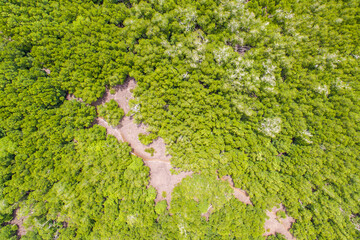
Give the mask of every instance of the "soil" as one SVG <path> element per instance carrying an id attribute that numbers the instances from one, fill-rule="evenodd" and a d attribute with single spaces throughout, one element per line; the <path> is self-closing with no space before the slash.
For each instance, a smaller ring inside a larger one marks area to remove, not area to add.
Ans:
<path id="1" fill-rule="evenodd" d="M 106 128 L 109 134 L 111 134 L 118 138 L 121 141 L 128 142 L 132 149 L 134 154 L 145 160 L 159 160 L 163 161 L 170 162 L 171 156 L 166 153 L 166 145 L 163 139 L 159 137 L 150 144 L 146 146 L 142 144 L 138 138 L 139 133 L 145 134 L 147 133 L 145 124 L 136 124 L 132 117 L 126 116 L 121 119 L 120 124 L 115 127 L 110 126 L 106 121 L 100 118 L 96 118 L 96 123 Z M 116 91 L 116 93 L 111 95 L 109 90 L 106 90 L 104 96 L 90 105 L 96 106 L 95 107 L 103 104 L 113 99 L 117 102 L 119 106 L 124 110 L 125 115 L 130 111 L 129 102 L 133 97 L 131 90 L 136 87 L 136 81 L 132 78 L 128 78 L 123 85 L 120 85 L 114 88 Z M 152 148 L 155 150 L 153 156 L 144 150 Z"/>
<path id="2" fill-rule="evenodd" d="M 140 133 L 147 134 L 146 127 L 144 124 L 136 124 L 130 116 L 125 116 L 118 125 L 114 127 L 109 125 L 103 118 L 95 118 L 95 123 L 106 128 L 108 134 L 115 136 L 119 141 L 128 142 L 132 149 L 132 154 L 136 155 L 144 160 L 144 164 L 150 168 L 150 185 L 154 187 L 157 191 L 156 203 L 162 200 L 166 200 L 169 206 L 171 199 L 171 194 L 175 186 L 179 183 L 187 176 L 192 175 L 192 172 L 181 172 L 176 175 L 172 175 L 170 171 L 172 167 L 170 163 L 171 156 L 166 153 L 166 145 L 162 138 L 158 138 L 152 143 L 146 146 L 139 141 L 138 136 Z M 136 87 L 136 81 L 132 78 L 128 78 L 124 84 L 116 87 L 116 93 L 111 95 L 108 89 L 103 97 L 90 105 L 95 107 L 114 99 L 124 111 L 126 115 L 130 111 L 129 100 L 133 99 L 131 90 Z M 282 204 L 279 209 L 275 207 L 270 211 L 265 212 L 269 218 L 265 223 L 265 236 L 273 235 L 277 233 L 283 234 L 287 239 L 291 240 L 295 239 L 289 231 L 295 219 L 286 215 L 286 218 L 278 220 L 276 212 L 280 210 L 286 211 Z M 249 205 L 253 205 L 249 196 L 244 190 L 234 187 L 234 183 L 231 176 L 225 176 L 220 179 L 223 181 L 228 181 L 232 189 L 234 189 L 234 196 L 240 201 Z M 155 152 L 153 156 L 144 150 L 148 148 L 154 148 Z M 207 219 L 210 215 L 213 208 L 209 208 L 207 213 L 202 215 Z M 72 95 L 68 95 L 66 99 L 70 100 L 74 99 L 80 101 L 81 100 Z M 163 192 L 166 192 L 166 197 L 163 197 Z"/>
<path id="3" fill-rule="evenodd" d="M 13 215 L 13 220 L 7 223 L 10 224 L 16 224 L 18 227 L 18 229 L 16 233 L 18 239 L 19 239 L 24 235 L 27 233 L 27 229 L 23 226 L 23 223 L 26 218 L 28 218 L 28 216 L 17 217 L 19 216 L 19 212 L 20 208 L 18 208 L 14 210 Z"/>
<path id="4" fill-rule="evenodd" d="M 171 194 L 175 186 L 182 181 L 183 178 L 192 174 L 192 172 L 181 172 L 176 175 L 172 175 L 170 171 L 172 167 L 170 162 L 159 161 L 155 160 L 151 161 L 144 161 L 145 165 L 150 168 L 150 185 L 154 187 L 157 191 L 157 196 L 155 200 L 156 203 L 162 200 L 166 200 L 169 207 L 171 200 Z M 166 196 L 165 199 L 162 195 L 163 192 L 166 192 Z"/>
<path id="5" fill-rule="evenodd" d="M 102 118 L 96 118 L 94 123 L 106 128 L 108 134 L 115 136 L 120 141 L 127 142 L 132 149 L 132 154 L 133 154 L 143 159 L 146 166 L 150 167 L 150 185 L 156 189 L 158 193 L 154 203 L 156 203 L 162 200 L 166 200 L 169 206 L 171 199 L 171 194 L 175 186 L 185 177 L 192 174 L 192 172 L 181 172 L 176 175 L 172 175 L 170 171 L 172 167 L 170 163 L 171 156 L 166 153 L 166 145 L 163 139 L 159 137 L 150 144 L 146 146 L 139 141 L 138 136 L 140 133 L 147 134 L 146 127 L 144 124 L 136 124 L 132 117 L 128 116 L 123 117 L 118 125 L 114 127 L 110 125 Z M 128 78 L 123 85 L 115 86 L 115 94 L 110 94 L 110 90 L 106 90 L 104 96 L 93 103 L 91 105 L 96 107 L 114 99 L 124 111 L 125 115 L 130 111 L 129 102 L 133 97 L 131 90 L 136 87 L 136 81 L 132 78 Z M 153 156 L 144 150 L 152 147 L 155 151 Z M 75 99 L 80 101 L 81 99 L 76 98 L 72 95 L 68 95 L 67 100 Z M 162 192 L 166 192 L 166 198 L 162 197 Z"/>
<path id="6" fill-rule="evenodd" d="M 283 234 L 288 240 L 295 240 L 294 236 L 289 232 L 289 231 L 292 225 L 295 221 L 295 219 L 286 215 L 286 219 L 282 219 L 276 216 L 277 211 L 286 211 L 285 207 L 284 207 L 281 203 L 279 208 L 274 207 L 270 213 L 270 211 L 266 211 L 266 215 L 270 218 L 265 221 L 264 228 L 265 228 L 265 232 L 264 236 L 274 235 L 277 233 Z M 237 188 L 234 187 L 234 183 L 231 177 L 232 176 L 226 176 L 221 177 L 222 182 L 223 181 L 228 181 L 230 186 L 230 187 L 234 189 L 234 196 L 240 201 L 244 203 L 249 205 L 253 205 L 249 196 L 244 190 Z"/>
<path id="7" fill-rule="evenodd" d="M 73 95 L 75 94 L 68 94 L 67 93 L 66 100 L 76 100 L 80 102 L 84 102 L 83 101 L 81 98 L 77 98 Z"/>
<path id="8" fill-rule="evenodd" d="M 234 196 L 240 201 L 248 205 L 253 205 L 251 201 L 249 196 L 246 191 L 239 188 L 234 187 L 234 183 L 231 177 L 231 176 L 226 175 L 228 176 L 224 176 L 220 179 L 223 181 L 228 181 L 228 182 L 230 186 L 234 191 Z"/>
<path id="9" fill-rule="evenodd" d="M 51 72 L 49 69 L 45 68 L 41 69 L 44 71 L 45 71 L 45 72 L 48 76 Z"/>
<path id="10" fill-rule="evenodd" d="M 211 204 L 207 210 L 207 212 L 202 214 L 201 216 L 206 218 L 206 221 L 208 221 L 213 209 L 212 205 Z"/>
<path id="11" fill-rule="evenodd" d="M 286 215 L 285 219 L 276 216 L 277 211 L 286 211 L 285 207 L 284 207 L 281 203 L 279 208 L 275 207 L 273 208 L 271 212 L 267 210 L 266 214 L 270 218 L 265 221 L 264 228 L 265 228 L 265 232 L 264 236 L 274 235 L 277 233 L 279 233 L 283 235 L 289 240 L 295 240 L 295 238 L 289 231 L 292 225 L 295 221 L 295 219 Z"/>

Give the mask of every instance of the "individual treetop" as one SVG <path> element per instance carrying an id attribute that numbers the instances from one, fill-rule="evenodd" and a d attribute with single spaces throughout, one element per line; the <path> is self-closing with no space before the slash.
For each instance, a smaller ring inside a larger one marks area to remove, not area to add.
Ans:
<path id="1" fill-rule="evenodd" d="M 122 108 L 119 107 L 117 102 L 113 99 L 108 102 L 98 107 L 98 115 L 106 120 L 111 126 L 115 126 L 119 124 L 119 122 L 122 118 L 124 116 L 124 112 Z"/>

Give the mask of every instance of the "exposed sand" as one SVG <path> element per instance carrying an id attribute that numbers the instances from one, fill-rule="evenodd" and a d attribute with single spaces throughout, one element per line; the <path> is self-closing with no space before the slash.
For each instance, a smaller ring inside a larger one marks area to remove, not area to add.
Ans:
<path id="1" fill-rule="evenodd" d="M 269 218 L 265 222 L 264 226 L 265 230 L 264 236 L 274 235 L 277 233 L 283 234 L 288 240 L 294 240 L 295 238 L 289 231 L 292 225 L 295 221 L 295 219 L 286 215 L 287 217 L 284 219 L 279 219 L 276 215 L 277 212 L 281 210 L 282 211 L 286 211 L 285 207 L 281 204 L 279 208 L 274 207 L 271 212 L 267 210 L 266 213 Z M 228 181 L 230 186 L 234 189 L 234 196 L 240 201 L 244 203 L 249 205 L 253 205 L 249 196 L 244 190 L 237 188 L 234 187 L 234 183 L 231 177 L 232 176 L 224 176 L 220 178 L 223 181 Z"/>
<path id="2" fill-rule="evenodd" d="M 157 202 L 165 199 L 170 206 L 171 194 L 175 186 L 185 177 L 192 174 L 192 172 L 181 172 L 176 175 L 172 175 L 170 171 L 172 167 L 170 163 L 171 156 L 166 153 L 166 145 L 161 137 L 159 137 L 150 144 L 146 146 L 139 141 L 138 136 L 140 133 L 147 134 L 146 127 L 144 124 L 136 124 L 132 118 L 128 116 L 124 116 L 118 125 L 114 127 L 110 125 L 103 119 L 99 117 L 95 119 L 95 123 L 106 128 L 108 134 L 115 136 L 119 141 L 128 142 L 133 151 L 131 153 L 143 159 L 146 166 L 150 167 L 150 185 L 156 189 L 158 194 L 155 200 Z M 116 93 L 111 95 L 109 89 L 105 92 L 104 96 L 93 103 L 91 105 L 96 107 L 114 99 L 123 110 L 126 115 L 130 111 L 129 102 L 133 97 L 131 90 L 136 87 L 136 81 L 132 78 L 128 78 L 123 85 L 115 87 Z M 144 150 L 152 147 L 155 151 L 153 156 Z M 75 99 L 81 101 L 81 99 L 76 98 L 72 95 L 68 95 L 67 100 Z M 163 192 L 166 192 L 166 197 L 161 196 Z"/>
<path id="3" fill-rule="evenodd" d="M 150 185 L 156 188 L 158 194 L 155 200 L 156 203 L 160 201 L 165 199 L 169 205 L 170 207 L 171 194 L 175 186 L 182 181 L 183 178 L 192 174 L 192 172 L 181 172 L 177 175 L 172 175 L 170 171 L 172 167 L 169 162 L 154 161 L 144 161 L 145 165 L 150 168 Z M 162 195 L 163 192 L 166 192 L 166 197 L 164 198 Z"/>
<path id="4" fill-rule="evenodd" d="M 23 235 L 25 235 L 27 233 L 27 229 L 23 226 L 23 223 L 26 218 L 28 218 L 28 216 L 18 217 L 20 208 L 18 208 L 14 210 L 13 215 L 13 220 L 7 223 L 10 224 L 16 224 L 18 227 L 17 233 L 16 234 L 19 240 Z"/>
<path id="5" fill-rule="evenodd" d="M 48 76 L 51 72 L 49 69 L 45 68 L 41 69 L 44 71 L 45 71 L 45 72 Z"/>
<path id="6" fill-rule="evenodd" d="M 234 183 L 231 177 L 227 175 L 227 176 L 220 177 L 222 181 L 228 181 L 230 186 L 234 191 L 234 196 L 240 201 L 244 203 L 249 205 L 253 205 L 247 192 L 239 188 L 235 188 L 234 185 Z"/>
<path id="7" fill-rule="evenodd" d="M 283 235 L 289 240 L 295 240 L 295 238 L 289 231 L 292 225 L 295 221 L 295 219 L 286 215 L 285 219 L 276 217 L 276 213 L 279 211 L 286 211 L 285 207 L 281 204 L 280 203 L 280 208 L 274 207 L 271 212 L 267 210 L 266 214 L 270 218 L 265 221 L 264 228 L 265 228 L 265 232 L 264 236 L 274 235 L 277 233 L 279 233 Z"/>
<path id="8" fill-rule="evenodd" d="M 81 98 L 77 98 L 73 95 L 75 94 L 68 94 L 67 93 L 66 100 L 76 100 L 80 102 L 84 102 L 83 101 Z"/>
<path id="9" fill-rule="evenodd" d="M 208 208 L 206 213 L 201 214 L 201 216 L 206 218 L 206 221 L 208 221 L 213 209 L 213 207 L 210 203 L 210 206 Z"/>
<path id="10" fill-rule="evenodd" d="M 115 128 L 111 126 L 104 120 L 100 118 L 96 118 L 96 123 L 106 128 L 109 134 L 116 136 L 120 141 L 128 142 L 132 149 L 134 154 L 146 160 L 153 160 L 170 161 L 171 156 L 166 153 L 166 146 L 162 138 L 157 138 L 150 144 L 146 146 L 139 141 L 138 136 L 140 133 L 145 134 L 147 133 L 145 124 L 136 124 L 132 118 L 133 117 L 125 116 Z M 130 111 L 129 102 L 133 97 L 131 90 L 136 87 L 136 81 L 132 78 L 128 78 L 123 85 L 115 87 L 116 93 L 112 95 L 109 90 L 106 90 L 104 96 L 90 105 L 96 106 L 101 105 L 113 99 L 117 102 L 119 106 L 124 110 L 125 115 Z M 152 157 L 145 149 L 153 148 L 155 151 Z"/>
<path id="11" fill-rule="evenodd" d="M 171 194 L 174 188 L 183 178 L 192 174 L 192 172 L 181 172 L 177 175 L 172 175 L 170 171 L 172 167 L 170 163 L 171 156 L 166 153 L 166 146 L 163 139 L 159 138 L 147 146 L 143 145 L 139 140 L 137 136 L 141 133 L 147 133 L 145 124 L 136 124 L 130 116 L 125 116 L 116 127 L 111 127 L 103 118 L 95 118 L 95 123 L 106 128 L 108 134 L 115 136 L 119 141 L 128 142 L 132 148 L 133 154 L 143 159 L 146 166 L 150 167 L 150 185 L 156 189 L 158 194 L 155 200 L 157 202 L 165 199 L 169 207 L 171 199 Z M 116 93 L 111 95 L 108 89 L 103 97 L 91 104 L 95 107 L 114 99 L 124 111 L 126 115 L 130 111 L 129 100 L 133 98 L 131 91 L 136 87 L 136 81 L 132 78 L 128 78 L 124 84 L 116 87 Z M 295 239 L 289 231 L 292 224 L 296 220 L 288 216 L 284 219 L 277 220 L 276 212 L 280 210 L 286 210 L 282 204 L 280 208 L 273 207 L 272 211 L 265 212 L 269 218 L 264 224 L 265 231 L 264 236 L 274 235 L 276 233 L 282 234 L 289 240 Z M 234 183 L 231 176 L 222 176 L 221 181 L 228 181 L 231 188 L 234 189 L 234 196 L 240 201 L 249 205 L 253 205 L 249 196 L 244 190 L 234 187 Z M 155 152 L 153 156 L 144 150 L 148 148 L 154 148 Z M 208 219 L 211 213 L 212 209 L 211 206 L 203 216 Z M 70 100 L 74 99 L 80 101 L 82 100 L 72 95 L 68 95 L 65 99 Z M 166 192 L 166 198 L 162 197 L 162 192 Z"/>

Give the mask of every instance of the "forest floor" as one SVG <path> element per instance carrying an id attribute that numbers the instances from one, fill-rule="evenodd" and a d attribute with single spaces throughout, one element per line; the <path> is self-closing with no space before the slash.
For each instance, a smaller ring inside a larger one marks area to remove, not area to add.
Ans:
<path id="1" fill-rule="evenodd" d="M 265 222 L 264 229 L 265 227 L 265 232 L 264 236 L 274 235 L 277 233 L 284 235 L 286 239 L 291 240 L 295 240 L 295 238 L 289 231 L 292 225 L 295 221 L 295 219 L 291 217 L 286 215 L 286 218 L 281 218 L 277 217 L 276 213 L 279 211 L 285 211 L 285 208 L 281 203 L 279 208 L 275 207 L 271 211 L 267 211 L 266 213 L 269 218 Z"/>
<path id="2" fill-rule="evenodd" d="M 220 178 L 222 179 L 220 180 L 224 181 L 228 181 L 228 182 L 230 186 L 234 191 L 234 196 L 240 201 L 248 205 L 253 205 L 247 192 L 239 188 L 234 187 L 234 183 L 231 177 L 232 176 L 224 176 Z"/>
<path id="3" fill-rule="evenodd" d="M 23 216 L 19 217 L 19 212 L 20 208 L 18 208 L 14 210 L 13 215 L 13 219 L 9 222 L 6 224 L 10 224 L 17 225 L 18 227 L 18 229 L 16 233 L 18 239 L 19 239 L 27 233 L 27 230 L 23 225 L 24 220 L 29 216 Z"/>
<path id="4" fill-rule="evenodd" d="M 281 203 L 279 208 L 275 207 L 270 211 L 266 210 L 266 215 L 270 218 L 265 221 L 264 228 L 265 228 L 265 232 L 264 236 L 274 235 L 277 233 L 284 235 L 286 239 L 291 240 L 295 240 L 294 236 L 293 236 L 289 231 L 292 225 L 295 221 L 295 219 L 286 215 L 286 218 L 281 218 L 277 217 L 276 213 L 279 211 L 285 211 L 285 208 Z M 253 205 L 249 196 L 246 191 L 243 190 L 238 188 L 234 187 L 234 183 L 231 177 L 232 176 L 224 176 L 220 178 L 223 181 L 228 181 L 230 186 L 234 191 L 234 196 L 240 201 L 248 205 Z"/>
<path id="5" fill-rule="evenodd" d="M 114 127 L 109 125 L 104 119 L 97 117 L 94 123 L 106 128 L 108 134 L 115 136 L 120 141 L 127 142 L 132 149 L 132 154 L 136 155 L 144 160 L 144 164 L 150 168 L 150 185 L 154 187 L 157 191 L 156 203 L 162 200 L 166 200 L 169 207 L 171 200 L 171 194 L 175 186 L 179 183 L 187 176 L 192 175 L 192 172 L 181 172 L 176 175 L 171 174 L 172 167 L 170 163 L 171 156 L 166 153 L 166 145 L 163 139 L 159 137 L 150 144 L 146 146 L 139 141 L 138 136 L 140 133 L 145 134 L 147 133 L 145 124 L 136 124 L 134 120 L 131 116 L 124 116 L 118 125 Z M 125 115 L 130 111 L 129 102 L 133 97 L 132 91 L 136 86 L 136 81 L 132 78 L 128 78 L 124 84 L 115 87 L 115 94 L 110 94 L 110 90 L 106 90 L 104 96 L 93 103 L 91 105 L 96 107 L 114 99 L 124 111 Z M 277 233 L 283 234 L 289 240 L 295 239 L 289 230 L 295 221 L 292 217 L 287 216 L 283 219 L 276 216 L 277 211 L 285 211 L 285 207 L 281 204 L 279 208 L 275 207 L 270 211 L 265 212 L 269 218 L 265 222 L 264 226 L 265 230 L 264 236 L 273 235 Z M 234 196 L 240 201 L 246 204 L 253 205 L 248 194 L 244 190 L 234 187 L 234 182 L 230 176 L 222 176 L 221 181 L 228 181 L 230 186 L 234 191 Z M 83 101 L 72 95 L 68 95 L 65 99 Z M 153 156 L 144 150 L 152 147 L 155 151 Z M 210 207 L 204 217 L 208 219 L 212 209 Z"/>
<path id="6" fill-rule="evenodd" d="M 166 146 L 163 139 L 159 137 L 150 144 L 146 146 L 141 143 L 138 137 L 139 133 L 145 134 L 147 133 L 145 124 L 136 124 L 134 120 L 131 116 L 124 116 L 121 120 L 119 124 L 115 127 L 110 126 L 106 121 L 100 118 L 96 118 L 96 123 L 106 128 L 109 134 L 111 134 L 118 138 L 118 140 L 123 141 L 128 143 L 132 149 L 134 154 L 145 160 L 159 160 L 161 161 L 170 162 L 171 155 L 166 154 Z M 119 107 L 124 110 L 125 115 L 130 112 L 129 101 L 134 98 L 131 90 L 136 87 L 136 81 L 132 78 L 128 78 L 124 84 L 115 87 L 115 94 L 110 94 L 110 90 L 106 90 L 104 96 L 90 105 L 96 106 L 95 107 L 103 104 L 113 99 L 118 103 Z M 144 150 L 152 148 L 155 150 L 153 156 Z"/>
<path id="7" fill-rule="evenodd" d="M 95 123 L 106 128 L 108 134 L 115 136 L 120 141 L 127 142 L 132 149 L 132 154 L 136 155 L 144 160 L 144 164 L 150 168 L 150 185 L 156 189 L 158 194 L 155 200 L 157 202 L 165 199 L 169 206 L 171 199 L 171 194 L 174 187 L 185 177 L 192 174 L 192 172 L 181 172 L 176 175 L 171 174 L 170 170 L 172 167 L 170 163 L 171 156 L 166 153 L 166 145 L 163 139 L 159 137 L 150 144 L 146 146 L 140 142 L 138 136 L 140 133 L 145 134 L 147 133 L 145 124 L 136 124 L 133 118 L 129 116 L 123 117 L 118 125 L 114 127 L 110 126 L 105 120 L 99 117 L 95 119 Z M 136 86 L 136 81 L 132 78 L 128 78 L 124 84 L 115 87 L 115 94 L 110 94 L 110 90 L 107 90 L 102 98 L 91 104 L 96 107 L 114 99 L 124 111 L 125 115 L 130 111 L 129 102 L 133 97 L 132 91 Z M 152 147 L 155 151 L 153 156 L 145 150 Z M 76 99 L 73 95 L 68 95 L 67 100 Z M 163 192 L 167 192 L 165 198 Z"/>
<path id="8" fill-rule="evenodd" d="M 166 200 L 169 207 L 171 200 L 171 194 L 175 186 L 179 183 L 187 176 L 192 175 L 192 172 L 181 172 L 176 175 L 171 174 L 170 170 L 172 167 L 170 163 L 163 162 L 159 161 L 144 161 L 146 166 L 150 167 L 150 185 L 156 188 L 157 192 L 158 192 L 157 196 L 155 200 L 156 203 L 162 200 Z M 163 192 L 166 192 L 165 198 L 163 195 Z"/>

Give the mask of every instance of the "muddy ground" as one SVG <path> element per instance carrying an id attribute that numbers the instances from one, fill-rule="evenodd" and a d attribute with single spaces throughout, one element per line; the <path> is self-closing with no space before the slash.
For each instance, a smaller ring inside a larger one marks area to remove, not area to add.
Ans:
<path id="1" fill-rule="evenodd" d="M 136 124 L 133 118 L 129 116 L 125 116 L 118 125 L 114 127 L 109 125 L 103 118 L 95 118 L 95 123 L 106 128 L 108 134 L 115 136 L 120 141 L 129 143 L 133 154 L 143 159 L 146 166 L 150 167 L 150 185 L 156 189 L 158 194 L 155 200 L 157 202 L 165 199 L 170 205 L 171 198 L 171 194 L 175 186 L 185 177 L 192 174 L 191 172 L 181 172 L 177 175 L 171 174 L 170 170 L 172 167 L 170 163 L 171 156 L 166 153 L 166 145 L 163 139 L 159 137 L 150 144 L 146 146 L 139 141 L 138 136 L 140 133 L 145 134 L 147 133 L 145 124 Z M 92 105 L 96 107 L 114 99 L 124 111 L 125 115 L 130 111 L 129 102 L 133 97 L 132 91 L 136 86 L 136 81 L 132 78 L 128 78 L 123 85 L 115 86 L 115 94 L 110 94 L 109 89 L 105 92 L 104 96 L 92 104 Z M 152 155 L 144 150 L 152 147 L 156 152 Z M 163 192 L 166 192 L 166 198 L 163 197 Z M 67 99 L 75 99 L 72 95 Z"/>
<path id="2" fill-rule="evenodd" d="M 266 215 L 270 218 L 265 221 L 264 229 L 265 227 L 265 232 L 264 236 L 274 235 L 277 233 L 279 233 L 283 235 L 289 240 L 295 240 L 295 238 L 289 231 L 292 225 L 295 221 L 295 219 L 287 215 L 286 214 L 286 218 L 281 218 L 276 216 L 277 211 L 286 211 L 285 207 L 281 204 L 280 203 L 280 207 L 275 207 L 270 211 L 266 211 Z"/>
<path id="3" fill-rule="evenodd" d="M 150 167 L 150 185 L 156 189 L 158 194 L 155 200 L 157 202 L 165 199 L 169 205 L 171 201 L 171 194 L 175 186 L 185 177 L 192 174 L 192 172 L 181 172 L 177 175 L 171 174 L 170 169 L 172 169 L 170 162 L 171 156 L 166 153 L 166 145 L 163 139 L 159 138 L 147 146 L 144 145 L 139 141 L 138 136 L 140 133 L 147 134 L 146 127 L 144 124 L 136 124 L 133 118 L 129 116 L 125 116 L 116 127 L 111 127 L 103 118 L 95 118 L 95 123 L 106 128 L 108 134 L 115 136 L 119 141 L 128 142 L 133 151 L 132 154 L 136 155 L 143 159 L 146 166 Z M 289 231 L 292 225 L 296 220 L 288 216 L 284 220 L 276 216 L 277 211 L 285 211 L 285 207 L 281 204 L 279 208 L 275 207 L 270 211 L 265 212 L 269 218 L 265 222 L 264 226 L 265 230 L 264 236 L 273 235 L 277 233 L 283 234 L 287 239 L 291 240 L 295 239 Z M 91 104 L 96 107 L 113 99 L 116 101 L 126 114 L 130 111 L 129 102 L 133 97 L 131 90 L 136 87 L 136 81 L 132 78 L 128 78 L 123 85 L 115 87 L 115 94 L 111 94 L 108 89 L 103 97 Z M 230 186 L 234 191 L 234 196 L 240 201 L 246 204 L 253 205 L 249 196 L 244 190 L 235 187 L 233 181 L 230 176 L 225 176 L 220 179 L 223 181 L 228 181 Z M 153 156 L 144 150 L 148 148 L 154 148 L 155 152 Z M 207 213 L 203 214 L 207 220 L 211 213 L 212 208 L 209 208 Z M 74 99 L 79 100 L 72 95 L 68 95 L 66 99 L 70 100 Z M 165 198 L 163 192 L 167 192 Z"/>
<path id="4" fill-rule="evenodd" d="M 24 227 L 23 223 L 25 219 L 29 217 L 27 216 L 21 216 L 20 218 L 20 208 L 18 208 L 14 210 L 13 215 L 13 219 L 9 222 L 6 224 L 13 224 L 18 226 L 18 229 L 16 233 L 18 239 L 19 239 L 27 233 L 27 229 Z"/>
<path id="5" fill-rule="evenodd" d="M 139 141 L 138 136 L 140 133 L 145 134 L 147 133 L 147 127 L 143 124 L 136 124 L 133 118 L 129 116 L 125 116 L 115 128 L 106 123 L 106 121 L 100 118 L 96 118 L 96 123 L 106 128 L 109 134 L 116 136 L 120 141 L 128 142 L 132 149 L 134 154 L 146 160 L 158 160 L 171 162 L 170 161 L 171 156 L 166 153 L 166 145 L 163 139 L 159 137 L 150 144 L 146 146 Z M 123 85 L 120 85 L 114 88 L 116 93 L 111 95 L 109 90 L 106 91 L 103 97 L 99 99 L 95 102 L 91 104 L 96 107 L 105 103 L 113 99 L 117 102 L 120 107 L 124 110 L 125 115 L 131 110 L 129 106 L 129 101 L 133 99 L 133 95 L 131 91 L 136 87 L 136 81 L 132 78 L 128 78 Z M 155 153 L 152 155 L 144 150 L 151 148 L 155 149 Z"/>

